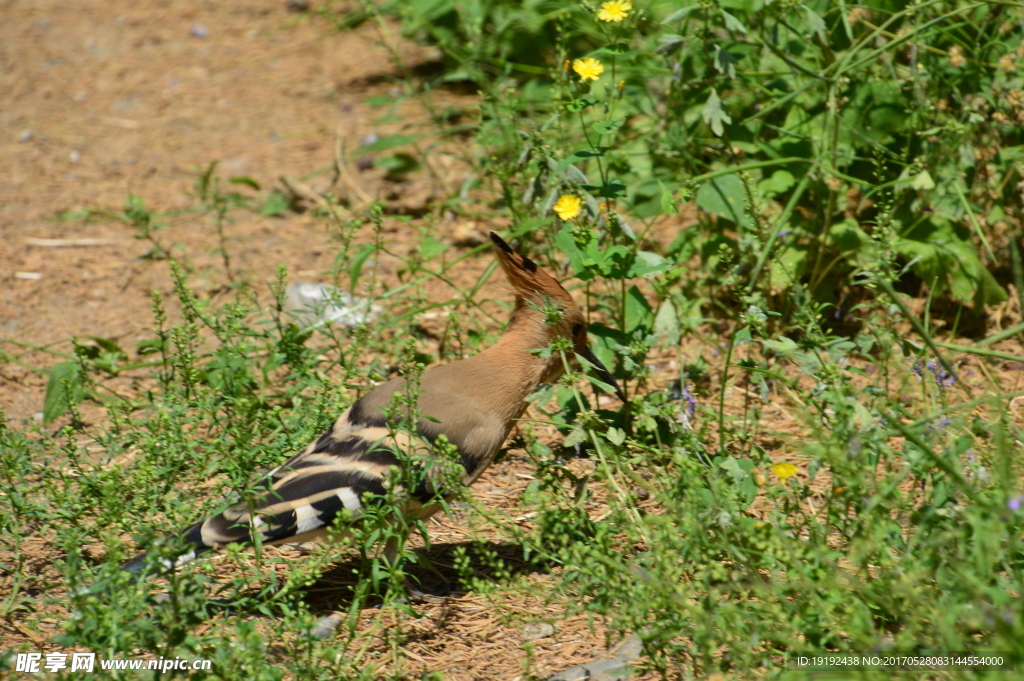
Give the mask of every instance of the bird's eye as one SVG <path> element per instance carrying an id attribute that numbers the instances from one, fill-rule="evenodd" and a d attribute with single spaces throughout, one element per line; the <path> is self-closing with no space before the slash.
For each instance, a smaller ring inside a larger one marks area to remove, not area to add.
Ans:
<path id="1" fill-rule="evenodd" d="M 578 336 L 583 329 L 583 325 L 579 323 L 576 324 L 571 327 L 571 334 L 574 336 Z"/>

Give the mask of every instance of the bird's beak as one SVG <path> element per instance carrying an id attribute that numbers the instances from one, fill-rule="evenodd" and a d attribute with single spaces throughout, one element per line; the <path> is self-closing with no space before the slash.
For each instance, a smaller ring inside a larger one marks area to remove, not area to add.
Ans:
<path id="1" fill-rule="evenodd" d="M 589 347 L 586 347 L 578 354 L 593 366 L 597 375 L 600 379 L 614 388 L 616 394 L 622 402 L 627 402 L 626 396 L 611 373 L 595 355 Z"/>

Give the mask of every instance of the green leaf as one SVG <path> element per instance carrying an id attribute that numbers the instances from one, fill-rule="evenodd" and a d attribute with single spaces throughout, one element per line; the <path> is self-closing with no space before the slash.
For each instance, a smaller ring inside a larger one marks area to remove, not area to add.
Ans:
<path id="1" fill-rule="evenodd" d="M 658 55 L 669 55 L 673 54 L 677 51 L 685 44 L 685 40 L 684 36 L 673 34 L 666 34 L 658 38 L 659 46 L 655 52 Z"/>
<path id="2" fill-rule="evenodd" d="M 127 359 L 128 357 L 127 353 L 121 349 L 117 342 L 113 340 L 95 336 L 87 336 L 87 338 L 93 341 L 104 352 L 109 353 L 122 359 Z"/>
<path id="3" fill-rule="evenodd" d="M 591 349 L 604 366 L 613 372 L 616 362 L 616 355 L 613 348 L 621 343 L 623 339 L 620 331 L 599 323 L 588 324 L 588 333 L 591 340 Z"/>
<path id="4" fill-rule="evenodd" d="M 376 142 L 362 148 L 362 152 L 369 153 L 378 152 L 388 150 L 396 147 L 403 146 L 414 143 L 418 138 L 417 136 L 407 135 L 392 135 L 379 138 Z"/>
<path id="5" fill-rule="evenodd" d="M 673 346 L 679 342 L 681 333 L 679 320 L 674 303 L 670 300 L 665 300 L 660 307 L 654 320 L 653 329 L 653 333 L 664 341 L 666 345 Z"/>
<path id="6" fill-rule="evenodd" d="M 383 157 L 378 159 L 374 162 L 374 167 L 386 169 L 388 180 L 393 180 L 400 179 L 404 176 L 421 168 L 421 165 L 417 159 L 408 153 L 403 152 L 399 152 L 392 155 Z"/>
<path id="7" fill-rule="evenodd" d="M 95 367 L 112 374 L 118 373 L 117 364 L 128 359 L 127 353 L 119 347 L 116 341 L 94 336 L 88 336 L 89 339 L 96 343 L 96 346 L 79 346 L 75 351 L 92 360 Z"/>
<path id="8" fill-rule="evenodd" d="M 139 356 L 143 355 L 161 352 L 167 348 L 167 343 L 162 339 L 156 338 L 142 341 L 136 344 L 136 352 Z"/>
<path id="9" fill-rule="evenodd" d="M 587 434 L 579 424 L 576 424 L 570 432 L 563 442 L 563 447 L 570 448 L 587 441 Z"/>
<path id="10" fill-rule="evenodd" d="M 616 198 L 622 195 L 626 192 L 626 185 L 619 179 L 612 178 L 608 180 L 600 185 L 583 185 L 583 188 L 594 193 L 603 198 Z"/>
<path id="11" fill-rule="evenodd" d="M 594 274 L 588 271 L 587 261 L 587 257 L 579 248 L 572 233 L 572 229 L 568 224 L 564 224 L 555 237 L 555 244 L 570 260 L 570 266 L 577 277 L 585 281 L 593 278 Z"/>
<path id="12" fill-rule="evenodd" d="M 608 147 L 598 147 L 583 149 L 574 152 L 570 158 L 583 159 L 597 157 L 603 157 L 608 149 Z M 595 123 L 595 128 L 598 126 Z"/>
<path id="13" fill-rule="evenodd" d="M 566 105 L 568 110 L 574 113 L 578 113 L 591 106 L 599 103 L 599 100 L 592 97 L 583 97 L 572 100 Z"/>
<path id="14" fill-rule="evenodd" d="M 607 429 L 606 438 L 612 443 L 616 445 L 621 445 L 625 442 L 626 434 L 623 430 L 613 427 Z"/>
<path id="15" fill-rule="evenodd" d="M 914 177 L 910 184 L 913 189 L 920 190 L 929 190 L 934 189 L 936 185 L 930 174 L 926 169 Z"/>
<path id="16" fill-rule="evenodd" d="M 659 199 L 661 212 L 666 215 L 677 215 L 679 211 L 675 197 L 672 191 L 668 189 L 659 179 L 658 183 L 660 191 Z"/>
<path id="17" fill-rule="evenodd" d="M 731 14 L 722 10 L 721 13 L 727 30 L 742 33 L 747 33 L 746 27 L 735 17 Z"/>
<path id="18" fill-rule="evenodd" d="M 720 468 L 728 473 L 733 479 L 734 483 L 739 483 L 747 476 L 747 472 L 740 466 L 738 461 L 732 456 L 726 457 L 718 464 Z"/>
<path id="19" fill-rule="evenodd" d="M 964 302 L 974 301 L 978 305 L 994 305 L 1006 300 L 1007 293 L 978 258 L 977 250 L 973 243 L 958 236 L 955 228 L 949 221 L 935 217 L 920 221 L 901 238 L 896 243 L 897 250 L 902 257 L 914 262 L 913 270 L 918 277 L 928 284 L 936 286 L 939 292 L 948 289 L 955 298 Z"/>
<path id="20" fill-rule="evenodd" d="M 424 260 L 428 260 L 448 249 L 448 245 L 438 241 L 434 236 L 428 234 L 426 238 L 420 246 L 420 252 Z"/>
<path id="21" fill-rule="evenodd" d="M 609 44 L 590 53 L 591 55 L 600 53 L 623 54 L 627 53 L 630 49 L 628 44 L 623 42 L 617 43 Z"/>
<path id="22" fill-rule="evenodd" d="M 608 134 L 622 127 L 625 121 L 623 120 L 613 120 L 609 121 L 599 121 L 594 123 L 592 127 L 597 132 L 601 134 Z M 601 154 L 603 156 L 603 150 Z"/>
<path id="23" fill-rule="evenodd" d="M 610 394 L 614 394 L 617 392 L 613 386 L 600 380 L 593 376 L 588 374 L 583 375 L 592 385 L 605 392 Z"/>
<path id="24" fill-rule="evenodd" d="M 363 244 L 363 246 L 353 259 L 349 267 L 350 287 L 350 293 L 354 293 L 360 277 L 363 266 L 366 261 L 375 250 L 375 246 L 373 243 Z"/>
<path id="25" fill-rule="evenodd" d="M 810 253 L 810 245 L 806 243 L 789 243 L 773 255 L 770 265 L 771 280 L 778 285 L 788 286 L 797 281 L 805 274 L 808 268 L 808 257 Z"/>
<path id="26" fill-rule="evenodd" d="M 260 185 L 252 178 L 247 176 L 234 176 L 229 179 L 229 183 L 247 186 L 257 191 L 260 189 Z"/>
<path id="27" fill-rule="evenodd" d="M 536 403 L 541 406 L 548 404 L 551 400 L 554 394 L 554 386 L 550 384 L 545 384 L 534 390 L 526 399 L 527 402 Z"/>
<path id="28" fill-rule="evenodd" d="M 698 206 L 711 213 L 746 227 L 753 227 L 753 221 L 745 211 L 746 196 L 742 182 L 736 174 L 730 174 L 715 178 L 701 185 L 696 194 L 695 198 Z"/>
<path id="29" fill-rule="evenodd" d="M 724 132 L 724 124 L 732 124 L 732 119 L 722 108 L 722 103 L 714 87 L 702 111 L 702 118 L 716 136 L 721 136 Z"/>
<path id="30" fill-rule="evenodd" d="M 266 217 L 279 217 L 285 215 L 290 209 L 290 203 L 287 197 L 282 193 L 275 190 L 270 193 L 258 211 L 258 215 Z"/>
<path id="31" fill-rule="evenodd" d="M 691 6 L 682 8 L 670 14 L 661 22 L 663 25 L 683 20 L 690 12 L 699 8 L 699 5 L 691 5 Z"/>
<path id="32" fill-rule="evenodd" d="M 811 7 L 805 5 L 805 9 L 807 16 L 808 27 L 814 32 L 822 43 L 827 43 L 827 28 L 825 23 L 821 16 L 814 11 Z"/>
<path id="33" fill-rule="evenodd" d="M 548 166 L 552 174 L 556 176 L 561 174 L 567 170 L 575 162 L 590 158 L 603 156 L 610 147 L 597 147 L 578 150 L 560 162 L 556 163 L 552 158 L 548 157 Z"/>
<path id="34" fill-rule="evenodd" d="M 49 372 L 43 407 L 43 423 L 47 426 L 67 411 L 70 406 L 68 399 L 69 394 L 76 405 L 84 398 L 84 391 L 81 384 L 80 368 L 77 361 L 66 361 L 54 365 Z M 64 380 L 68 381 L 68 390 L 64 390 Z"/>
<path id="35" fill-rule="evenodd" d="M 776 170 L 770 177 L 762 180 L 758 184 L 758 190 L 761 195 L 767 197 L 772 197 L 783 193 L 792 187 L 796 182 L 794 177 L 788 170 Z"/>
<path id="36" fill-rule="evenodd" d="M 856 218 L 848 218 L 841 222 L 834 223 L 829 230 L 829 236 L 835 246 L 847 257 L 854 256 L 861 248 L 870 247 L 874 243 L 871 238 L 860 226 Z M 870 266 L 870 261 L 865 259 L 864 266 Z"/>
<path id="37" fill-rule="evenodd" d="M 587 183 L 588 179 L 584 173 L 575 165 L 570 163 L 565 169 L 564 176 L 568 181 L 583 184 Z"/>
<path id="38" fill-rule="evenodd" d="M 783 357 L 790 356 L 799 350 L 798 343 L 787 337 L 781 337 L 777 340 L 761 340 L 760 343 L 767 349 L 772 350 L 777 354 Z"/>
<path id="39" fill-rule="evenodd" d="M 717 71 L 727 75 L 731 78 L 735 78 L 736 74 L 735 64 L 739 61 L 736 57 L 726 50 L 722 49 L 719 45 L 715 45 L 714 60 L 714 65 Z"/>
<path id="40" fill-rule="evenodd" d="M 89 209 L 82 209 L 80 210 L 71 210 L 61 211 L 58 215 L 58 219 L 64 221 L 80 221 L 88 220 L 92 215 L 97 213 L 97 211 L 93 211 Z"/>
<path id="41" fill-rule="evenodd" d="M 636 286 L 631 286 L 626 293 L 625 306 L 625 332 L 629 334 L 640 328 L 644 328 L 648 329 L 653 325 L 654 317 L 653 311 L 645 296 Z"/>
<path id="42" fill-rule="evenodd" d="M 673 263 L 669 260 L 658 254 L 647 251 L 638 251 L 634 256 L 633 261 L 626 274 L 626 278 L 646 276 L 661 272 L 666 271 L 672 267 Z"/>
<path id="43" fill-rule="evenodd" d="M 756 12 L 763 8 L 766 3 L 762 0 L 718 0 L 718 6 L 728 9 L 737 10 L 749 13 Z"/>

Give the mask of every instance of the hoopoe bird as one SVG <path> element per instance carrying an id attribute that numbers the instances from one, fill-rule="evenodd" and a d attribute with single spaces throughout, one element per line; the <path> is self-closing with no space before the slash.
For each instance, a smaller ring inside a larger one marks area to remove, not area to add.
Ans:
<path id="1" fill-rule="evenodd" d="M 432 444 L 443 434 L 457 450 L 457 472 L 462 484 L 471 485 L 489 465 L 527 406 L 526 398 L 537 386 L 557 380 L 566 369 L 560 352 L 534 353 L 559 337 L 569 340 L 575 353 L 586 360 L 624 402 L 626 398 L 613 377 L 588 348 L 585 317 L 568 292 L 536 263 L 513 250 L 500 236 L 490 232 L 499 260 L 516 298 L 509 324 L 497 343 L 473 357 L 425 369 L 419 382 L 417 435 Z M 263 544 L 301 543 L 322 539 L 340 515 L 354 522 L 367 504 L 384 499 L 401 460 L 392 448 L 398 439 L 386 412 L 395 394 L 408 388 L 406 378 L 399 377 L 380 384 L 358 399 L 313 443 L 259 480 L 257 499 L 237 503 L 221 513 L 194 524 L 180 534 L 184 552 L 172 563 L 175 567 L 232 543 L 250 543 L 257 532 Z M 406 500 L 401 511 L 408 520 L 426 520 L 443 506 L 437 500 L 451 495 L 431 482 L 432 470 L 418 489 L 402 490 Z M 145 552 L 124 563 L 122 570 L 141 573 L 148 563 Z M 561 316 L 553 323 L 540 308 L 559 305 Z M 389 563 L 394 561 L 394 547 L 384 550 Z M 171 568 L 170 560 L 156 567 L 157 571 Z"/>

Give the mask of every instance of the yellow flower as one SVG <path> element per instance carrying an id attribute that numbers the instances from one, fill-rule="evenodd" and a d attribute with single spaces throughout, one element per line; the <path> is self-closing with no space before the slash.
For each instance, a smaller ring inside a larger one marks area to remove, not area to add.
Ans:
<path id="1" fill-rule="evenodd" d="M 783 484 L 787 483 L 788 479 L 797 474 L 799 470 L 795 465 L 788 463 L 781 463 L 779 464 L 772 464 L 772 469 L 775 474 Z"/>
<path id="2" fill-rule="evenodd" d="M 583 202 L 578 196 L 568 195 L 562 195 L 554 205 L 553 209 L 561 219 L 567 221 L 576 217 L 580 214 Z"/>
<path id="3" fill-rule="evenodd" d="M 601 21 L 610 22 L 620 22 L 625 19 L 632 7 L 632 3 L 627 0 L 610 0 L 601 4 L 601 8 L 598 12 L 598 17 Z"/>
<path id="4" fill-rule="evenodd" d="M 591 57 L 573 61 L 573 69 L 580 77 L 581 81 L 593 80 L 596 81 L 603 72 L 604 68 L 600 61 Z"/>

